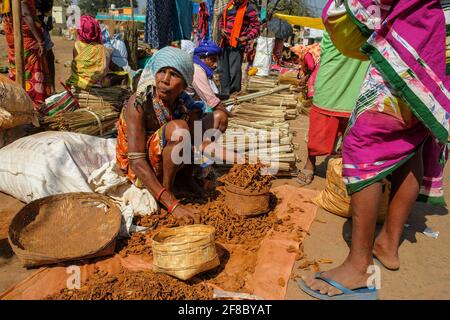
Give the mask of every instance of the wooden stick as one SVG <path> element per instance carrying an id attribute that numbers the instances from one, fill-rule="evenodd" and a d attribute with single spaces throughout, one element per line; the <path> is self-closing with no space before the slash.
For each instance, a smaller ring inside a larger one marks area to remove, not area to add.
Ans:
<path id="1" fill-rule="evenodd" d="M 289 89 L 289 85 L 282 85 L 274 88 L 259 92 L 239 97 L 235 99 L 231 99 L 224 101 L 224 105 L 231 105 L 235 103 L 236 102 L 242 102 L 251 100 L 255 98 L 261 97 L 275 93 L 281 91 Z"/>
<path id="2" fill-rule="evenodd" d="M 14 45 L 16 74 L 16 83 L 25 89 L 25 79 L 24 56 L 23 37 L 22 30 L 22 15 L 21 0 L 11 0 L 12 9 L 13 23 Z"/>

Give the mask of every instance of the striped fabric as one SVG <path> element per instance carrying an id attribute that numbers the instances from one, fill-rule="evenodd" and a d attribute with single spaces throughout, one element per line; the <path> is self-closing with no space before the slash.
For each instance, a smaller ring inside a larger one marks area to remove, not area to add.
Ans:
<path id="1" fill-rule="evenodd" d="M 39 110 L 40 113 L 45 116 L 53 116 L 59 113 L 69 112 L 74 111 L 79 108 L 79 104 L 77 100 L 71 93 L 68 89 L 66 91 L 56 94 L 46 99 L 46 102 Z"/>
<path id="2" fill-rule="evenodd" d="M 254 39 L 258 37 L 260 32 L 260 23 L 257 11 L 249 4 L 246 11 L 244 20 L 241 32 L 240 37 L 247 37 L 248 41 Z M 219 24 L 221 30 L 225 29 L 228 36 L 230 36 L 234 25 L 237 11 L 235 5 L 228 10 L 227 15 L 227 21 L 226 26 L 224 26 L 223 19 L 223 13 L 221 16 Z"/>

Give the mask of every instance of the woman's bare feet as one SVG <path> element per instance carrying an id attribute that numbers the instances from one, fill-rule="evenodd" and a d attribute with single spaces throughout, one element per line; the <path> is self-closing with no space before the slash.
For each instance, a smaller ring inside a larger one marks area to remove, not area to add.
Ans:
<path id="1" fill-rule="evenodd" d="M 367 281 L 370 275 L 367 272 L 367 268 L 361 268 L 353 266 L 352 264 L 346 261 L 340 266 L 336 268 L 322 273 L 321 277 L 330 279 L 334 281 L 351 290 L 367 287 Z M 313 274 L 312 276 L 301 276 L 307 286 L 311 289 L 316 291 L 320 291 L 321 294 L 326 294 L 329 296 L 334 296 L 343 293 L 338 289 L 319 279 L 315 279 Z"/>
<path id="2" fill-rule="evenodd" d="M 395 242 L 393 245 L 391 241 L 386 240 L 386 236 L 381 232 L 375 241 L 373 249 L 373 254 L 383 265 L 386 269 L 394 271 L 398 270 L 400 267 L 400 263 L 398 253 L 398 246 Z"/>

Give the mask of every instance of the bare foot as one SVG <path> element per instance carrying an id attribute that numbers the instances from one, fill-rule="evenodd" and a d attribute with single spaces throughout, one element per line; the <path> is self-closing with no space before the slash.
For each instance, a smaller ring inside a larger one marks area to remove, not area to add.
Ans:
<path id="1" fill-rule="evenodd" d="M 362 269 L 356 268 L 349 263 L 345 262 L 341 266 L 322 273 L 322 277 L 330 279 L 334 281 L 351 290 L 367 287 L 367 280 L 370 275 L 365 272 L 361 272 Z M 319 279 L 315 279 L 314 276 L 307 276 L 309 277 L 302 276 L 303 279 L 308 287 L 313 290 L 318 291 L 322 294 L 326 294 L 329 296 L 333 296 L 341 294 L 343 292 L 338 289 Z"/>
<path id="2" fill-rule="evenodd" d="M 380 235 L 376 240 L 374 244 L 373 250 L 373 254 L 383 265 L 386 269 L 394 271 L 398 270 L 400 267 L 400 263 L 398 253 L 398 246 L 392 247 L 385 244 L 386 243 Z"/>

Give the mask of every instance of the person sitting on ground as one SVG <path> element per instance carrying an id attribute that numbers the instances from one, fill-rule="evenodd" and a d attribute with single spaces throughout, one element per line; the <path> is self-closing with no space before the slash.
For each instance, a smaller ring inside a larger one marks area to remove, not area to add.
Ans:
<path id="1" fill-rule="evenodd" d="M 77 32 L 77 39 L 74 45 L 72 66 L 71 67 L 71 75 L 66 84 L 85 90 L 93 86 L 108 87 L 119 84 L 123 81 L 124 77 L 116 74 L 107 74 L 111 69 L 117 69 L 111 61 L 112 49 L 106 47 L 102 44 L 101 29 L 97 20 L 90 16 L 82 16 L 80 20 L 80 26 Z"/>
<path id="2" fill-rule="evenodd" d="M 201 119 L 202 131 L 195 134 L 201 135 L 200 145 L 194 145 L 197 149 L 203 151 L 211 144 L 211 140 L 203 139 L 204 131 L 213 128 L 214 122 L 213 114 L 210 113 L 203 117 L 193 108 L 195 104 L 192 99 L 184 90 L 192 83 L 194 72 L 192 56 L 178 48 L 166 47 L 157 52 L 147 64 L 142 74 L 136 93 L 131 97 L 121 113 L 118 124 L 118 132 L 116 152 L 116 158 L 118 166 L 137 187 L 146 187 L 164 207 L 178 219 L 192 220 L 194 213 L 191 209 L 179 204 L 174 194 L 174 185 L 180 187 L 179 179 L 175 182 L 175 178 L 180 178 L 184 164 L 190 164 L 184 158 L 192 154 L 186 155 L 184 146 L 188 145 L 191 149 L 192 141 L 197 142 L 194 138 L 194 121 Z M 214 152 L 214 157 L 228 161 L 244 161 L 245 158 L 219 148 L 219 152 Z M 194 187 L 192 174 L 183 177 L 183 183 Z M 175 160 L 180 154 L 180 148 L 183 159 L 180 163 Z"/>
<path id="3" fill-rule="evenodd" d="M 194 76 L 192 86 L 195 91 L 194 99 L 198 98 L 205 102 L 214 112 L 214 128 L 223 132 L 227 129 L 229 112 L 228 111 L 217 96 L 219 91 L 213 79 L 214 72 L 217 67 L 219 56 L 221 52 L 221 48 L 211 41 L 202 41 L 194 51 Z"/>

